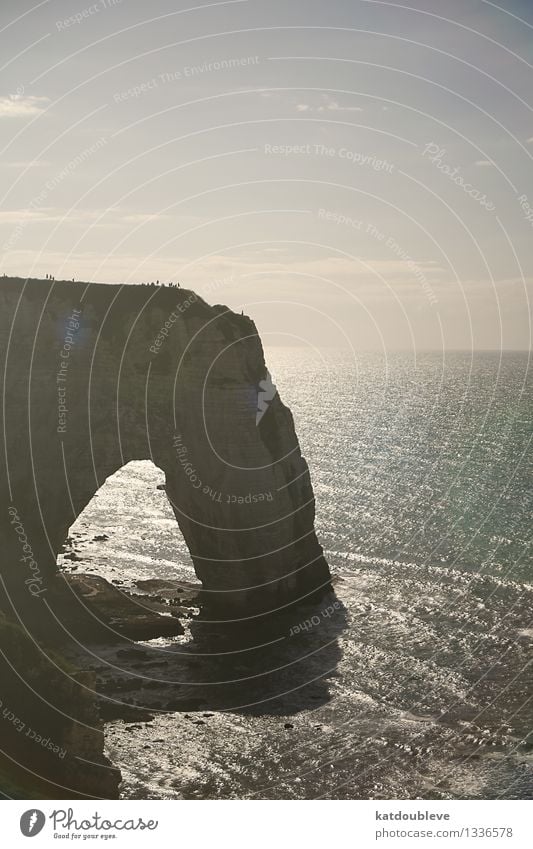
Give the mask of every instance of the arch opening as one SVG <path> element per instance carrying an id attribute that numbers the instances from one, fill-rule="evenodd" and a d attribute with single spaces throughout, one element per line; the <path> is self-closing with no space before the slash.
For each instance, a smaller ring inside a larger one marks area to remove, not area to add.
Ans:
<path id="1" fill-rule="evenodd" d="M 134 460 L 128 462 L 105 480 L 70 527 L 62 551 L 58 554 L 57 565 L 63 572 L 72 573 L 79 571 L 100 576 L 110 582 L 121 586 L 132 587 L 146 580 L 167 580 L 191 582 L 197 580 L 191 556 L 166 495 L 164 472 L 149 460 Z"/>

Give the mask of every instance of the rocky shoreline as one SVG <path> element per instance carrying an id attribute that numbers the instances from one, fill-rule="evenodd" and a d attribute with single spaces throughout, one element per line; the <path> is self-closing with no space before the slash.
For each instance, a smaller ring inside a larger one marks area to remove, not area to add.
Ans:
<path id="1" fill-rule="evenodd" d="M 65 606 L 73 591 L 81 596 L 86 622 L 78 614 L 69 636 L 44 653 L 62 670 L 51 676 L 40 655 L 18 631 L 12 638 L 14 663 L 23 664 L 40 697 L 53 697 L 73 719 L 43 714 L 40 704 L 31 706 L 23 721 L 43 730 L 68 753 L 64 759 L 49 751 L 37 752 L 36 746 L 3 720 L 4 743 L 21 744 L 13 755 L 45 779 L 11 769 L 11 775 L 25 781 L 4 784 L 5 792 L 27 798 L 88 797 L 141 799 L 260 798 L 492 798 L 509 791 L 514 799 L 526 796 L 532 765 L 531 745 L 524 741 L 526 716 L 515 712 L 524 700 L 525 679 L 507 688 L 506 714 L 495 700 L 508 673 L 496 663 L 498 648 L 482 616 L 477 637 L 486 639 L 484 663 L 495 652 L 493 674 L 471 689 L 481 674 L 476 664 L 457 670 L 452 654 L 442 668 L 435 666 L 433 639 L 447 641 L 447 626 L 426 609 L 423 596 L 411 612 L 420 627 L 404 629 L 395 591 L 393 576 L 375 569 L 334 582 L 334 590 L 318 603 L 297 607 L 274 619 L 256 617 L 246 625 L 219 620 L 204 606 L 201 585 L 175 579 L 140 579 L 125 588 L 92 574 L 61 575 L 61 593 Z M 512 624 L 521 638 L 506 655 L 510 668 L 522 669 L 527 653 L 526 610 L 517 609 Z M 464 598 L 462 613 L 483 610 L 483 600 L 493 589 L 480 579 Z M 10 683 L 19 708 L 26 697 Z M 490 613 L 497 628 L 499 613 Z M 388 653 L 382 639 L 391 640 Z"/>
<path id="2" fill-rule="evenodd" d="M 120 587 L 95 574 L 59 573 L 49 588 L 57 627 L 38 647 L 30 636 L 3 619 L 0 625 L 0 638 L 5 654 L 2 679 L 9 698 L 0 727 L 5 760 L 2 768 L 4 794 L 27 798 L 118 798 L 121 774 L 104 749 L 105 724 L 122 723 L 129 734 L 160 717 L 184 718 L 201 726 L 216 713 L 235 708 L 238 703 L 269 701 L 279 675 L 288 662 L 287 641 L 295 619 L 304 615 L 297 607 L 274 617 L 256 617 L 244 624 L 211 618 L 201 585 L 183 581 L 144 579 L 133 588 Z M 314 701 L 327 698 L 327 671 L 323 667 L 335 662 L 339 652 L 333 645 L 321 659 Z M 239 657 L 240 680 L 235 682 L 235 656 Z M 24 681 L 14 670 L 25 668 Z M 25 732 L 36 727 L 33 741 Z M 51 741 L 50 749 L 42 748 L 41 741 Z M 265 662 L 273 668 L 265 674 Z"/>

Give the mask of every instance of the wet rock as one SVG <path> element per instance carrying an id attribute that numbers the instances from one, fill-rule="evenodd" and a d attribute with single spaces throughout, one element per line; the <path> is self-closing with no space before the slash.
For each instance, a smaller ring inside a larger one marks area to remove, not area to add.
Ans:
<path id="1" fill-rule="evenodd" d="M 68 586 L 94 614 L 94 628 L 96 637 L 98 629 L 97 622 L 109 627 L 101 630 L 102 638 L 112 642 L 114 632 L 122 636 L 138 640 L 147 640 L 161 636 L 174 636 L 185 632 L 176 617 L 164 616 L 154 610 L 147 609 L 149 604 L 138 604 L 132 595 L 117 588 L 100 576 L 82 574 L 78 575 L 65 575 L 63 579 Z"/>
<path id="2" fill-rule="evenodd" d="M 136 647 L 132 648 L 126 649 L 119 649 L 117 652 L 117 657 L 129 659 L 136 659 L 148 656 L 148 653 L 146 650 Z"/>

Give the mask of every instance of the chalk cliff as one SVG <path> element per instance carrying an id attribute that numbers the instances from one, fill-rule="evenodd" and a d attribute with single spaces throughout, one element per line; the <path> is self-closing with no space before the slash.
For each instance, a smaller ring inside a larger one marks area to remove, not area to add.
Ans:
<path id="1" fill-rule="evenodd" d="M 192 291 L 174 287 L 102 285 L 4 278 L 0 280 L 0 341 L 4 371 L 3 441 L 0 504 L 2 515 L 4 608 L 27 603 L 48 606 L 57 557 L 70 526 L 107 477 L 131 460 L 150 459 L 166 474 L 166 491 L 203 586 L 203 600 L 222 618 L 246 619 L 281 609 L 300 600 L 308 601 L 329 587 L 329 571 L 314 531 L 314 498 L 307 465 L 301 455 L 291 415 L 268 378 L 262 347 L 253 321 L 222 306 L 210 306 Z"/>
<path id="2" fill-rule="evenodd" d="M 268 375 L 254 322 L 221 306 L 210 306 L 192 292 L 177 287 L 118 286 L 4 278 L 0 280 L 0 343 L 3 383 L 3 446 L 0 456 L 0 524 L 2 547 L 0 578 L 0 676 L 5 686 L 0 698 L 0 775 L 10 795 L 26 797 L 117 797 L 120 777 L 104 753 L 103 716 L 143 716 L 138 699 L 128 706 L 120 693 L 102 701 L 94 669 L 95 644 L 112 644 L 128 658 L 127 641 L 184 633 L 179 620 L 159 601 L 120 591 L 96 575 L 63 575 L 55 563 L 71 525 L 106 479 L 130 460 L 150 459 L 166 473 L 166 491 L 202 584 L 190 592 L 210 618 L 253 625 L 253 635 L 297 602 L 310 603 L 330 588 L 329 570 L 314 532 L 314 499 L 307 466 L 301 455 L 290 411 L 283 405 Z"/>

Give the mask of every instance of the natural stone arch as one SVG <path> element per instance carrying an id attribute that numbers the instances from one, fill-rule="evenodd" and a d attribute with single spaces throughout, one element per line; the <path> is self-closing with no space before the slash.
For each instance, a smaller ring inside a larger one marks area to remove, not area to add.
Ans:
<path id="1" fill-rule="evenodd" d="M 307 466 L 300 452 L 291 414 L 275 392 L 265 401 L 264 390 L 267 374 L 261 344 L 253 321 L 219 306 L 211 307 L 191 291 L 174 288 L 95 285 L 6 279 L 0 294 L 3 324 L 1 337 L 7 362 L 3 496 L 9 557 L 4 572 L 7 590 L 21 599 L 29 595 L 27 579 L 38 578 L 33 601 L 41 602 L 54 575 L 57 554 L 72 523 L 105 479 L 131 460 L 149 459 L 165 472 L 168 496 L 209 602 L 223 616 L 242 618 L 281 609 L 299 600 L 308 600 L 329 587 L 329 572 L 314 532 L 314 499 Z M 33 574 L 19 561 L 21 544 L 6 509 L 10 505 L 15 509 L 39 572 Z"/>

